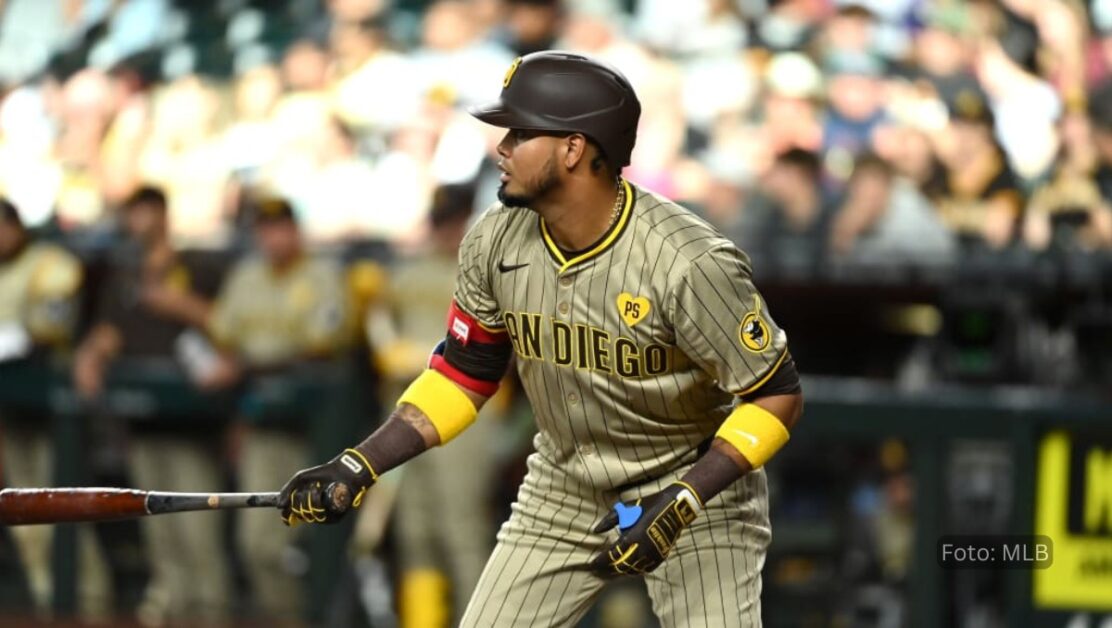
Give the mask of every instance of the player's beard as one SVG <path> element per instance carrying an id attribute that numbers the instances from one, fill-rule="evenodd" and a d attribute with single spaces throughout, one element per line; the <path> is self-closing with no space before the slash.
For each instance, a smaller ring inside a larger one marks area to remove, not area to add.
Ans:
<path id="1" fill-rule="evenodd" d="M 508 181 L 501 184 L 498 191 L 498 199 L 504 205 L 510 207 L 532 208 L 536 201 L 542 199 L 560 186 L 559 174 L 554 157 L 550 155 L 538 174 L 521 186 L 525 189 L 521 193 L 513 194 L 507 192 Z"/>

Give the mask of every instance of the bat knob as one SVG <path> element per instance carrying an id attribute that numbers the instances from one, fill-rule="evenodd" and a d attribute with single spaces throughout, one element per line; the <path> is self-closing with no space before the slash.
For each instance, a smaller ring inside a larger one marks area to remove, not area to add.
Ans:
<path id="1" fill-rule="evenodd" d="M 350 508 L 352 497 L 349 487 L 345 484 L 338 482 L 333 482 L 325 489 L 326 507 L 332 514 L 343 514 Z"/>

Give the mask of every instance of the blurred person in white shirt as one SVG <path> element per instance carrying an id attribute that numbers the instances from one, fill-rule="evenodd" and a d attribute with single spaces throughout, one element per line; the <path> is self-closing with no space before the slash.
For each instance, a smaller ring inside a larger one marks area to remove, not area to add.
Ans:
<path id="1" fill-rule="evenodd" d="M 1059 124 L 1062 141 L 1062 149 L 1047 180 L 1034 191 L 1026 208 L 1023 225 L 1023 237 L 1026 245 L 1040 251 L 1050 248 L 1078 251 L 1112 250 L 1112 198 L 1102 195 L 1100 137 L 1104 122 L 1100 118 L 1100 109 L 1109 107 L 1109 103 L 1094 103 L 1092 110 L 1095 115 L 1092 122 L 1084 109 L 1075 107 L 1066 112 Z M 1098 92 L 1097 97 L 1106 95 Z"/>
<path id="2" fill-rule="evenodd" d="M 740 9 L 733 0 L 691 0 L 682 3 L 671 0 L 644 0 L 637 4 L 634 20 L 635 31 L 642 41 L 656 50 L 675 56 L 713 56 L 737 51 L 745 47 L 748 42 L 748 32 Z"/>
<path id="3" fill-rule="evenodd" d="M 472 12 L 469 3 L 463 0 L 436 0 L 427 8 L 422 24 L 420 46 L 409 55 L 414 64 L 413 70 L 423 97 L 432 90 L 448 88 L 454 93 L 457 100 L 463 106 L 479 103 L 498 96 L 501 85 L 483 77 L 501 76 L 513 58 L 513 54 L 501 44 L 485 38 L 486 33 Z"/>
<path id="4" fill-rule="evenodd" d="M 103 71 L 84 69 L 66 79 L 62 85 L 60 103 L 58 132 L 54 148 L 55 157 L 62 167 L 62 179 L 57 198 L 57 216 L 60 224 L 66 229 L 88 227 L 103 222 L 107 217 L 101 178 L 103 172 L 101 160 L 102 141 L 114 117 L 116 103 L 108 76 Z"/>
<path id="5" fill-rule="evenodd" d="M 368 18 L 360 21 L 337 21 L 333 23 L 330 35 L 330 47 L 333 59 L 331 96 L 333 109 L 342 120 L 363 134 L 387 135 L 403 123 L 417 106 L 421 89 L 416 69 L 408 56 L 400 54 L 389 47 L 383 22 Z"/>
<path id="6" fill-rule="evenodd" d="M 279 134 L 272 116 L 282 92 L 281 74 L 277 68 L 271 65 L 260 65 L 245 72 L 236 78 L 234 86 L 234 120 L 224 132 L 223 140 L 228 166 L 236 175 L 238 181 L 249 184 L 258 176 L 258 172 L 278 150 Z"/>
<path id="7" fill-rule="evenodd" d="M 306 168 L 293 177 L 273 183 L 277 191 L 288 199 L 297 208 L 305 237 L 312 245 L 333 244 L 382 234 L 375 219 L 386 208 L 378 207 L 378 195 L 367 193 L 378 183 L 371 165 L 357 154 L 357 140 L 351 129 L 340 120 L 334 117 L 326 120 L 316 137 L 311 153 L 307 154 Z"/>
<path id="8" fill-rule="evenodd" d="M 140 161 L 144 178 L 163 187 L 169 197 L 171 237 L 177 242 L 187 242 L 200 245 L 223 245 L 230 233 L 230 200 L 228 196 L 230 171 L 221 131 L 223 110 L 217 92 L 199 77 L 190 75 L 175 80 L 156 94 L 153 127 Z"/>
<path id="9" fill-rule="evenodd" d="M 54 154 L 56 123 L 48 110 L 49 92 L 58 93 L 59 85 L 48 77 L 39 83 L 22 86 L 8 93 L 0 103 L 0 192 L 20 207 L 23 223 L 31 228 L 41 227 L 54 217 L 55 199 L 62 181 L 62 169 Z"/>
<path id="10" fill-rule="evenodd" d="M 152 114 L 150 95 L 152 80 L 131 60 L 124 60 L 108 71 L 115 113 L 101 145 L 101 186 L 106 202 L 112 206 L 119 206 L 142 184 L 142 178 L 139 171 L 139 157 L 150 129 Z"/>
<path id="11" fill-rule="evenodd" d="M 640 95 L 655 81 L 659 80 L 658 74 L 671 68 L 672 62 L 661 56 L 655 56 L 644 46 L 628 38 L 624 28 L 624 17 L 615 0 L 576 0 L 567 15 L 562 35 L 554 47 L 585 53 L 616 66 L 628 79 Z M 643 105 L 652 103 L 652 95 L 640 97 Z"/>
<path id="12" fill-rule="evenodd" d="M 975 67 L 980 85 L 987 96 L 995 118 L 995 135 L 1007 155 L 1010 166 L 1023 178 L 1035 178 L 1049 168 L 1060 146 L 1055 124 L 1063 110 L 1064 101 L 1049 82 L 1024 68 L 1009 57 L 999 43 L 989 40 L 978 47 Z"/>

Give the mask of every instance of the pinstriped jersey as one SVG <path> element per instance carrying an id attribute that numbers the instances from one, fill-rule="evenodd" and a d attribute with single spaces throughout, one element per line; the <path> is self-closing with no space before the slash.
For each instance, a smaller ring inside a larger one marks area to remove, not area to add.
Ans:
<path id="1" fill-rule="evenodd" d="M 484 327 L 506 332 L 515 352 L 516 368 L 535 413 L 539 431 L 534 443 L 539 455 L 592 490 L 611 490 L 655 478 L 697 458 L 700 445 L 711 438 L 733 406 L 735 396 L 745 395 L 770 378 L 787 354 L 787 335 L 777 327 L 752 280 L 748 258 L 714 228 L 679 205 L 623 181 L 626 201 L 613 225 L 595 245 L 581 252 L 563 252 L 553 241 L 542 218 L 531 210 L 494 204 L 471 229 L 461 245 L 455 303 Z"/>

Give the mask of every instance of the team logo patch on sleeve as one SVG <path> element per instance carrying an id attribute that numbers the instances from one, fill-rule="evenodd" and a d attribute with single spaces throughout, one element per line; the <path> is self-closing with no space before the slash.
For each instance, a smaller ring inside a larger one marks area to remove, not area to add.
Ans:
<path id="1" fill-rule="evenodd" d="M 651 305 L 648 299 L 644 297 L 633 297 L 630 293 L 624 292 L 617 297 L 617 304 L 618 310 L 623 320 L 628 326 L 632 327 L 647 317 L 651 309 Z"/>
<path id="2" fill-rule="evenodd" d="M 743 318 L 738 329 L 739 340 L 745 348 L 753 352 L 760 353 L 767 349 L 771 344 L 772 337 L 767 324 L 760 316 L 760 298 L 755 296 L 755 309 Z"/>

